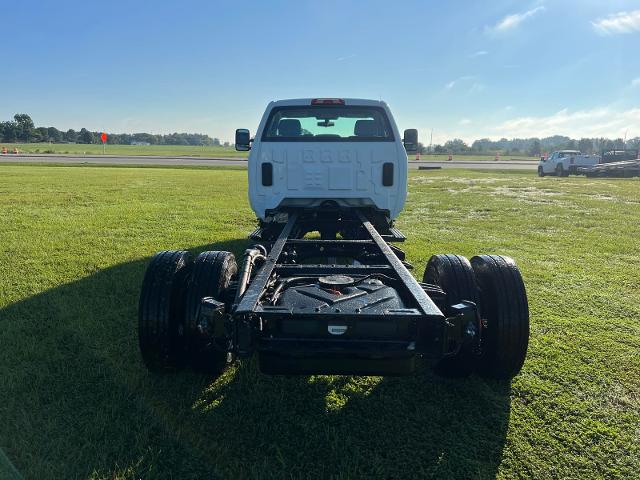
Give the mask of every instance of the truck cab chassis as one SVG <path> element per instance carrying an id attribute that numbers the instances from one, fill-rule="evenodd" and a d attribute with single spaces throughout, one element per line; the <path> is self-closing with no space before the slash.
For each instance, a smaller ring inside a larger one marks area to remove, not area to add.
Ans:
<path id="1" fill-rule="evenodd" d="M 412 267 L 396 244 L 406 240 L 393 222 L 406 197 L 406 152 L 418 143 L 415 131 L 406 131 L 402 141 L 388 109 L 382 102 L 333 99 L 304 99 L 270 104 L 254 141 L 249 139 L 247 130 L 238 130 L 236 148 L 264 141 L 249 157 L 250 198 L 259 221 L 238 268 L 233 252 L 205 251 L 194 257 L 187 251 L 161 251 L 152 258 L 144 277 L 139 304 L 138 328 L 140 349 L 145 365 L 154 372 L 174 371 L 186 367 L 218 374 L 237 359 L 257 356 L 260 371 L 267 374 L 407 375 L 415 371 L 419 359 L 425 359 L 440 375 L 465 376 L 474 372 L 500 379 L 509 379 L 520 371 L 526 356 L 529 333 L 529 313 L 524 283 L 514 260 L 500 255 L 479 255 L 470 259 L 449 253 L 430 257 L 420 283 L 409 271 Z M 348 178 L 341 183 L 322 177 L 333 170 Z M 344 191 L 352 178 L 354 191 Z M 314 160 L 313 151 L 327 151 Z M 377 154 L 383 151 L 385 160 L 378 163 Z"/>

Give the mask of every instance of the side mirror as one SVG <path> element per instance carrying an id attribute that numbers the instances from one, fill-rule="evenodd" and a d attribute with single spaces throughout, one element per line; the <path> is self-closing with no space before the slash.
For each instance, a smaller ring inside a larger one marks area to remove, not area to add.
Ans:
<path id="1" fill-rule="evenodd" d="M 418 133 L 417 129 L 406 129 L 404 132 L 404 136 L 403 141 L 405 149 L 408 153 L 413 153 L 417 152 L 418 146 Z"/>
<path id="2" fill-rule="evenodd" d="M 251 142 L 250 133 L 248 129 L 237 129 L 235 135 L 235 149 L 238 151 L 248 151 L 251 149 L 250 142 Z"/>

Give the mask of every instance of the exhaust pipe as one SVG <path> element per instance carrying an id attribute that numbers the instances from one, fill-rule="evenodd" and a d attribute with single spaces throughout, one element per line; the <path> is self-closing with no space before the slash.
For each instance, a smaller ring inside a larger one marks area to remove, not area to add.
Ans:
<path id="1" fill-rule="evenodd" d="M 245 250 L 244 259 L 238 281 L 238 286 L 235 299 L 235 303 L 238 303 L 240 299 L 246 290 L 250 280 L 252 271 L 255 264 L 258 260 L 266 261 L 266 250 L 264 246 L 260 245 L 255 245 L 251 248 Z"/>

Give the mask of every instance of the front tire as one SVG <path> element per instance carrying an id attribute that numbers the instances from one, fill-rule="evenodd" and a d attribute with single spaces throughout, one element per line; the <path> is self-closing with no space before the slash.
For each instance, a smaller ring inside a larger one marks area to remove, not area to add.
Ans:
<path id="1" fill-rule="evenodd" d="M 545 173 L 542 166 L 539 166 L 538 169 L 538 176 L 540 177 L 544 177 L 545 175 Z"/>
<path id="2" fill-rule="evenodd" d="M 451 254 L 439 254 L 431 257 L 428 262 L 423 277 L 423 282 L 441 287 L 446 295 L 446 302 L 444 314 L 450 316 L 450 307 L 459 303 L 464 300 L 471 301 L 477 304 L 478 300 L 478 288 L 476 284 L 474 272 L 469 261 L 465 256 Z M 434 367 L 436 373 L 443 376 L 456 377 L 464 377 L 469 375 L 473 372 L 476 358 L 469 345 L 463 345 L 459 352 L 455 355 L 442 358 Z"/>
<path id="3" fill-rule="evenodd" d="M 163 251 L 155 254 L 148 266 L 143 281 L 138 310 L 138 329 L 139 345 L 143 361 L 149 370 L 156 372 L 174 371 L 184 366 L 184 343 L 183 339 L 184 323 L 184 290 L 187 278 L 193 265 L 192 256 L 186 251 Z"/>
<path id="4" fill-rule="evenodd" d="M 482 351 L 479 372 L 485 376 L 505 380 L 512 378 L 521 370 L 526 357 L 529 335 L 529 318 L 528 303 L 524 283 L 519 270 L 512 258 L 496 255 L 483 255 L 472 257 L 471 263 L 480 292 L 480 312 L 483 323 L 481 342 Z"/>

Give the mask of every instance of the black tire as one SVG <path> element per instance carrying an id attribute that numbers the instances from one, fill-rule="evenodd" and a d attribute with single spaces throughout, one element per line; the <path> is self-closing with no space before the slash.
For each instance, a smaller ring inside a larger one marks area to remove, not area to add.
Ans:
<path id="1" fill-rule="evenodd" d="M 562 177 L 566 176 L 563 165 L 562 164 L 558 164 L 556 167 L 556 176 L 561 177 Z"/>
<path id="2" fill-rule="evenodd" d="M 545 173 L 542 166 L 539 166 L 538 169 L 538 176 L 540 177 L 544 177 L 545 175 Z"/>
<path id="3" fill-rule="evenodd" d="M 233 358 L 230 352 L 230 340 L 225 338 L 214 339 L 216 346 L 203 344 L 197 329 L 197 315 L 200 304 L 203 297 L 211 297 L 222 302 L 226 300 L 223 296 L 230 283 L 237 276 L 237 266 L 235 257 L 232 253 L 223 251 L 204 251 L 196 257 L 192 274 L 187 289 L 185 305 L 185 332 L 189 354 L 189 362 L 194 369 L 199 371 L 217 374 L 221 373 Z M 228 352 L 221 348 L 228 343 Z"/>
<path id="4" fill-rule="evenodd" d="M 459 303 L 463 300 L 471 301 L 477 304 L 479 294 L 475 279 L 474 272 L 469 261 L 463 256 L 451 254 L 439 254 L 431 257 L 427 264 L 423 277 L 423 282 L 440 286 L 446 294 L 446 304 L 444 314 L 450 315 L 449 307 Z M 473 371 L 477 359 L 470 348 L 464 348 L 454 356 L 442 358 L 434 367 L 436 373 L 443 376 L 462 377 L 470 375 Z"/>
<path id="5" fill-rule="evenodd" d="M 481 374 L 488 377 L 506 380 L 512 378 L 521 370 L 526 357 L 529 335 L 529 318 L 528 303 L 524 283 L 519 270 L 514 261 L 510 257 L 495 255 L 483 255 L 472 257 L 471 262 L 480 291 L 480 311 L 483 322 L 481 348 L 482 352 L 479 368 Z"/>
<path id="6" fill-rule="evenodd" d="M 163 251 L 155 254 L 148 266 L 143 280 L 138 309 L 138 326 L 139 346 L 143 360 L 148 369 L 154 372 L 174 371 L 184 366 L 184 343 L 182 334 L 184 329 L 184 291 L 187 279 L 194 261 L 188 251 Z"/>

